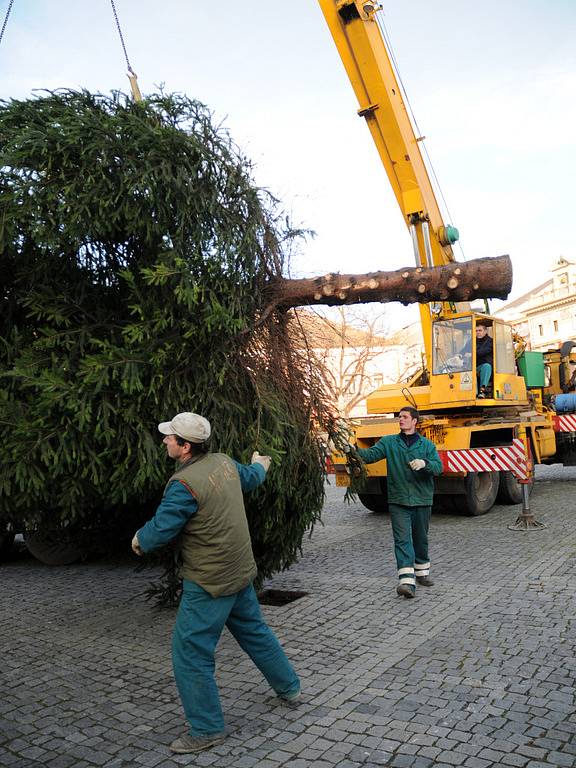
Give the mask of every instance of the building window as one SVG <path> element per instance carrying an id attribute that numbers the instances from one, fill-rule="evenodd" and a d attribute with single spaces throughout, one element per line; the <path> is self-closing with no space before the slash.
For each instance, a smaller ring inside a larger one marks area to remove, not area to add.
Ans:
<path id="1" fill-rule="evenodd" d="M 350 394 L 348 395 L 356 394 L 356 377 L 345 377 L 344 382 L 345 390 L 345 394 Z"/>
<path id="2" fill-rule="evenodd" d="M 554 331 L 557 332 L 558 332 L 558 321 L 556 320 L 553 321 Z"/>
<path id="3" fill-rule="evenodd" d="M 376 374 L 371 377 L 373 386 L 377 388 L 382 386 L 383 384 L 383 374 Z"/>
<path id="4" fill-rule="evenodd" d="M 544 335 L 543 327 L 544 326 L 540 324 L 538 327 L 539 331 L 539 335 L 542 336 Z"/>

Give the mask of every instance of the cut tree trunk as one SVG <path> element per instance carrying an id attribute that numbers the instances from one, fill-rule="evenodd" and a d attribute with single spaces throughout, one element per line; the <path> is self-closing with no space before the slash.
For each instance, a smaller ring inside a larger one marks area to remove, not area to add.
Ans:
<path id="1" fill-rule="evenodd" d="M 426 303 L 433 301 L 463 302 L 481 298 L 507 298 L 512 286 L 512 264 L 508 255 L 490 258 L 482 258 L 465 262 L 453 262 L 447 265 L 429 268 L 417 267 L 405 268 L 390 272 L 383 271 L 357 275 L 330 274 L 313 278 L 297 279 L 275 278 L 266 286 L 270 304 L 266 310 L 316 304 L 335 305 L 376 302 Z"/>

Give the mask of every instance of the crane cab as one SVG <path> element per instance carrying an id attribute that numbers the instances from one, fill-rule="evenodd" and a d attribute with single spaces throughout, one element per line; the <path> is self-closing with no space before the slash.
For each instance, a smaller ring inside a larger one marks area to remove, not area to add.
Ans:
<path id="1" fill-rule="evenodd" d="M 410 392 L 410 401 L 421 411 L 462 408 L 503 404 L 513 404 L 524 405 L 528 403 L 525 379 L 517 371 L 512 327 L 499 319 L 468 312 L 436 317 L 431 324 L 431 359 L 427 383 L 420 386 L 385 385 L 369 395 L 367 399 L 367 414 L 397 412 L 407 401 L 406 393 Z M 479 359 L 477 343 L 477 326 L 487 329 L 482 334 L 490 337 L 492 346 L 488 384 L 485 392 L 480 392 L 479 371 Z"/>
<path id="2" fill-rule="evenodd" d="M 476 405 L 512 402 L 526 405 L 527 397 L 525 381 L 517 372 L 512 328 L 506 323 L 490 317 L 468 313 L 432 321 L 432 360 L 430 380 L 430 406 L 435 407 L 448 407 L 456 405 Z M 491 355 L 480 354 L 480 344 L 486 347 L 486 342 L 479 340 L 487 336 L 491 341 Z M 480 378 L 484 374 L 485 382 Z M 485 384 L 482 392 L 481 383 Z"/>

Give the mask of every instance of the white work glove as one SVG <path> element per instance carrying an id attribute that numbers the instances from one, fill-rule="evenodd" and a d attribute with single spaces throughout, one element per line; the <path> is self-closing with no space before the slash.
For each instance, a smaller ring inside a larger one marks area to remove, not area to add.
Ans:
<path id="1" fill-rule="evenodd" d="M 135 534 L 132 540 L 131 546 L 134 553 L 138 555 L 138 556 L 142 556 L 144 553 L 140 546 L 137 536 L 137 534 Z"/>
<path id="2" fill-rule="evenodd" d="M 458 354 L 446 360 L 447 365 L 453 368 L 459 368 L 463 367 L 464 361 L 462 356 Z"/>
<path id="3" fill-rule="evenodd" d="M 251 462 L 252 464 L 256 463 L 261 465 L 264 469 L 266 473 L 270 467 L 271 461 L 271 457 L 264 455 L 260 455 L 256 450 L 251 457 Z"/>
<path id="4" fill-rule="evenodd" d="M 409 462 L 409 465 L 413 471 L 418 471 L 424 468 L 426 464 L 425 460 L 419 459 L 413 459 L 413 460 Z"/>

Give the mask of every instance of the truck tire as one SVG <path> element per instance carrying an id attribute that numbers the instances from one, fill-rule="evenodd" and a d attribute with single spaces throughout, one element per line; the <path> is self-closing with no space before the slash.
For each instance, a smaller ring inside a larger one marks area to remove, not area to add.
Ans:
<path id="1" fill-rule="evenodd" d="M 441 514 L 461 514 L 461 511 L 464 506 L 464 496 L 461 494 L 456 494 L 452 495 L 448 494 L 435 494 L 433 502 L 432 513 Z"/>
<path id="2" fill-rule="evenodd" d="M 496 502 L 503 504 L 508 504 L 512 505 L 522 503 L 522 486 L 517 480 L 513 473 L 508 471 L 502 471 L 500 474 L 499 487 Z M 533 477 L 529 485 L 529 493 L 532 493 L 534 482 Z"/>
<path id="3" fill-rule="evenodd" d="M 86 550 L 81 544 L 59 531 L 32 531 L 24 533 L 24 541 L 29 552 L 34 558 L 47 565 L 56 566 L 69 565 L 79 560 L 86 554 Z"/>
<path id="4" fill-rule="evenodd" d="M 9 555 L 11 551 L 13 542 L 14 542 L 15 534 L 7 531 L 0 531 L 0 562 L 3 562 Z"/>
<path id="5" fill-rule="evenodd" d="M 386 478 L 379 478 L 380 493 L 358 493 L 359 499 L 363 506 L 374 513 L 383 514 L 388 512 L 387 482 Z"/>
<path id="6" fill-rule="evenodd" d="M 467 516 L 479 516 L 485 514 L 493 507 L 498 493 L 500 477 L 500 472 L 469 472 L 465 479 L 465 493 L 461 496 L 462 502 L 460 513 Z"/>
<path id="7" fill-rule="evenodd" d="M 388 513 L 388 506 L 387 497 L 382 494 L 363 494 L 359 493 L 358 495 L 360 500 L 364 507 L 373 512 L 378 513 Z"/>

